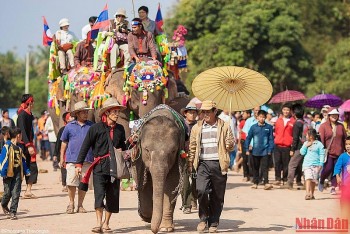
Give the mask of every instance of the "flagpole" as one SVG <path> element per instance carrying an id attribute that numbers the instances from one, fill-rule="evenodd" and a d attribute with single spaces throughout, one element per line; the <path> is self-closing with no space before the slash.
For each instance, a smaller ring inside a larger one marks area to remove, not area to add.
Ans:
<path id="1" fill-rule="evenodd" d="M 26 65 L 25 80 L 25 94 L 28 94 L 29 92 L 29 52 L 27 52 L 26 55 Z"/>
<path id="2" fill-rule="evenodd" d="M 135 11 L 134 0 L 132 0 L 133 11 L 134 19 L 136 16 L 135 15 Z"/>

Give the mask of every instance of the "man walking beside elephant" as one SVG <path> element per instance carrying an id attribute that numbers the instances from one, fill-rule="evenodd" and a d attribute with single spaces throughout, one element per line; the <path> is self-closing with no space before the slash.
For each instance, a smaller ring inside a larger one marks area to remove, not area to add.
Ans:
<path id="1" fill-rule="evenodd" d="M 116 178 L 116 163 L 114 151 L 110 149 L 111 143 L 115 149 L 126 150 L 125 137 L 125 131 L 123 126 L 116 123 L 120 111 L 126 108 L 119 104 L 116 98 L 113 97 L 106 100 L 102 105 L 102 107 L 99 112 L 99 116 L 101 117 L 101 122 L 97 123 L 90 128 L 81 147 L 76 166 L 76 174 L 80 175 L 82 171 L 82 166 L 90 148 L 91 147 L 93 151 L 94 161 L 82 181 L 79 186 L 79 189 L 87 190 L 87 185 L 83 181 L 87 182 L 91 172 L 93 169 L 93 179 L 95 202 L 95 208 L 97 219 L 97 225 L 90 231 L 97 233 L 101 233 L 112 232 L 109 226 L 109 223 L 112 213 L 119 213 L 119 200 L 120 180 Z M 103 211 L 105 208 L 105 218 L 102 223 Z"/>
<path id="2" fill-rule="evenodd" d="M 200 221 L 197 227 L 197 231 L 202 232 L 208 227 L 210 232 L 217 232 L 220 216 L 223 208 L 229 162 L 230 162 L 229 152 L 234 149 L 234 138 L 229 124 L 217 118 L 217 110 L 215 102 L 211 101 L 203 101 L 200 111 L 205 115 L 203 121 L 200 121 L 192 128 L 190 140 L 188 164 L 188 170 L 191 171 L 193 167 L 197 172 L 197 186 L 199 209 L 199 215 Z"/>

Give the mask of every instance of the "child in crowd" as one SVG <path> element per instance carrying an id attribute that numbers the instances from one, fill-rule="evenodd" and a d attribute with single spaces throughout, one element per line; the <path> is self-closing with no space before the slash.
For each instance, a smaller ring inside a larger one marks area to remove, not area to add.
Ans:
<path id="1" fill-rule="evenodd" d="M 336 176 L 337 182 L 342 191 L 341 196 L 341 203 L 342 213 L 345 214 L 349 215 L 350 209 L 350 136 L 347 136 L 345 142 L 345 146 L 346 152 L 342 153 L 339 157 L 335 166 L 333 175 Z"/>
<path id="2" fill-rule="evenodd" d="M 5 145 L 6 141 L 10 138 L 9 133 L 10 128 L 7 126 L 5 126 L 1 128 L 1 133 L 3 137 L 3 138 L 0 142 L 0 151 L 4 145 Z"/>
<path id="3" fill-rule="evenodd" d="M 11 128 L 9 132 L 10 140 L 8 139 L 2 149 L 0 157 L 0 173 L 3 178 L 4 192 L 1 204 L 4 214 L 12 220 L 18 219 L 16 215 L 18 206 L 21 189 L 22 180 L 24 175 L 28 176 L 30 175 L 30 171 L 27 167 L 22 149 L 16 144 L 22 140 L 21 130 L 18 128 Z M 10 208 L 8 208 L 8 204 L 12 196 L 12 200 Z"/>
<path id="4" fill-rule="evenodd" d="M 315 200 L 314 194 L 316 183 L 318 180 L 319 175 L 324 162 L 325 154 L 324 147 L 321 142 L 317 140 L 317 133 L 315 129 L 309 129 L 306 137 L 307 139 L 300 150 L 300 154 L 305 157 L 304 158 L 302 169 L 303 170 L 306 183 L 306 193 L 305 200 Z"/>
<path id="5" fill-rule="evenodd" d="M 253 178 L 254 176 L 253 182 L 252 189 L 257 189 L 259 182 L 259 171 L 261 170 L 264 181 L 264 189 L 269 190 L 274 187 L 268 183 L 268 173 L 269 169 L 268 160 L 268 155 L 272 154 L 274 147 L 273 131 L 273 127 L 269 124 L 265 123 L 266 116 L 266 112 L 260 109 L 257 116 L 258 123 L 254 124 L 249 130 L 248 135 L 245 142 L 246 156 L 252 154 L 252 160 Z M 251 149 L 250 143 L 253 138 L 253 145 Z"/>

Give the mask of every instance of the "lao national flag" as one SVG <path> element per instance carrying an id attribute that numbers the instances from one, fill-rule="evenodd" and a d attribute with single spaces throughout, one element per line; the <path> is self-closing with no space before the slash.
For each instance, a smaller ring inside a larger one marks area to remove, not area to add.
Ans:
<path id="1" fill-rule="evenodd" d="M 97 38 L 98 32 L 104 30 L 106 30 L 107 32 L 110 22 L 108 18 L 108 8 L 107 4 L 106 4 L 103 10 L 98 17 L 98 18 L 95 23 L 92 27 L 91 32 L 91 36 L 90 34 L 91 39 L 93 39 Z"/>
<path id="2" fill-rule="evenodd" d="M 160 4 L 158 4 L 158 10 L 156 16 L 155 22 L 156 22 L 157 31 L 159 32 L 163 32 L 162 25 L 163 27 L 163 22 L 160 6 Z"/>
<path id="3" fill-rule="evenodd" d="M 52 38 L 52 34 L 48 26 L 48 24 L 45 17 L 43 16 L 44 29 L 43 34 L 43 46 L 50 46 L 53 40 Z"/>

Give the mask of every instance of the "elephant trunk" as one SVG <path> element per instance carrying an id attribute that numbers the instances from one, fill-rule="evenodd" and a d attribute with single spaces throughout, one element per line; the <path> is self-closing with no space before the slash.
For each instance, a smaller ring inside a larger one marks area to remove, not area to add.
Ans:
<path id="1" fill-rule="evenodd" d="M 159 164 L 157 163 L 151 162 L 150 172 L 152 176 L 153 186 L 153 209 L 151 223 L 151 229 L 153 233 L 157 233 L 159 230 L 160 225 L 162 221 L 163 213 L 164 188 L 167 175 L 167 168 L 164 168 L 164 162 L 159 162 Z"/>

